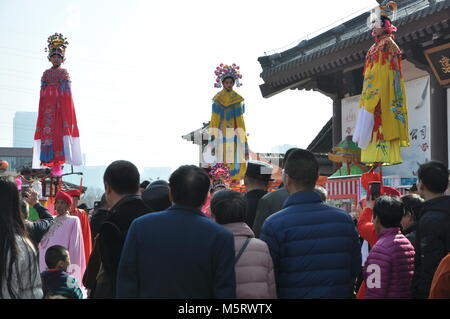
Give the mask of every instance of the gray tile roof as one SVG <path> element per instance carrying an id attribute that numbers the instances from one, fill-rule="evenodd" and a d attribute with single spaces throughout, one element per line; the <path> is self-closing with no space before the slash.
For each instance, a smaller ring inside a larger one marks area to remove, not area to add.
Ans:
<path id="1" fill-rule="evenodd" d="M 265 84 L 274 87 L 284 87 L 315 75 L 335 69 L 342 66 L 364 61 L 366 53 L 373 41 L 367 22 L 370 12 L 366 12 L 344 23 L 309 40 L 303 40 L 297 46 L 283 52 L 267 56 L 263 56 L 258 59 L 263 70 L 260 76 L 264 79 Z M 438 0 L 434 1 L 422 0 L 405 0 L 399 2 L 398 18 L 393 23 L 400 29 L 397 33 L 397 42 L 400 46 L 440 32 L 449 33 L 450 0 Z"/>

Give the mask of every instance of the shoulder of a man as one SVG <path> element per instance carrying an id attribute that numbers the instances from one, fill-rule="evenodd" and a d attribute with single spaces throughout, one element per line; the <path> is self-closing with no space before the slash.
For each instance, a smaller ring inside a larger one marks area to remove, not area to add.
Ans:
<path id="1" fill-rule="evenodd" d="M 450 213 L 442 210 L 438 210 L 433 208 L 423 211 L 421 218 L 419 219 L 418 226 L 419 231 L 421 232 L 429 230 L 431 231 L 436 230 L 443 228 L 447 228 L 450 221 Z"/>
<path id="2" fill-rule="evenodd" d="M 289 218 L 289 214 L 292 212 L 294 207 L 292 206 L 290 206 L 282 209 L 274 214 L 270 215 L 265 221 L 265 224 L 269 225 L 272 227 L 276 226 L 277 225 L 287 218 Z"/>

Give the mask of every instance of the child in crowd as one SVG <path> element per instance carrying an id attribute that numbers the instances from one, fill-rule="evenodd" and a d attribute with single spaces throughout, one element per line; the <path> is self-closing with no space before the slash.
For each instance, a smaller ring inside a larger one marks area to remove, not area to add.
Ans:
<path id="1" fill-rule="evenodd" d="M 71 272 L 80 284 L 86 267 L 83 237 L 80 221 L 78 217 L 69 215 L 69 211 L 72 204 L 72 197 L 63 192 L 58 192 L 56 196 L 55 209 L 58 215 L 55 218 L 55 222 L 41 240 L 39 244 L 39 261 L 40 271 L 43 272 L 46 268 L 46 264 L 45 257 L 47 249 L 55 245 L 60 245 L 67 248 L 72 263 L 70 266 Z"/>
<path id="2" fill-rule="evenodd" d="M 55 296 L 61 296 L 70 299 L 83 299 L 83 294 L 75 278 L 67 273 L 67 270 L 70 264 L 70 258 L 68 250 L 64 247 L 59 245 L 55 245 L 47 249 L 45 256 L 45 260 L 48 268 L 41 275 L 43 286 L 44 297 L 47 299 L 55 298 Z"/>

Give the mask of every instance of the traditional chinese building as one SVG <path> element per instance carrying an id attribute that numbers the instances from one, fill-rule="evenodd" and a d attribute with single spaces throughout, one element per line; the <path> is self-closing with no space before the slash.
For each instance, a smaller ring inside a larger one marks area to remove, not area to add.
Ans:
<path id="1" fill-rule="evenodd" d="M 450 84 L 450 0 L 399 0 L 397 18 L 393 23 L 397 26 L 396 41 L 404 53 L 403 64 L 408 107 L 410 140 L 412 146 L 402 149 L 403 164 L 386 168 L 385 173 L 398 177 L 398 185 L 410 183 L 419 164 L 431 159 L 449 163 L 449 154 L 448 141 L 450 137 L 449 112 L 450 104 L 449 90 Z M 264 81 L 260 88 L 263 97 L 269 98 L 286 90 L 314 90 L 326 95 L 333 100 L 333 117 L 330 124 L 332 143 L 326 147 L 330 150 L 353 132 L 358 110 L 359 95 L 362 91 L 363 77 L 363 69 L 366 53 L 374 42 L 367 22 L 370 12 L 366 12 L 308 40 L 304 40 L 288 50 L 274 54 L 263 56 L 258 59 L 262 67 L 261 77 Z M 319 135 L 316 142 L 321 141 Z"/>

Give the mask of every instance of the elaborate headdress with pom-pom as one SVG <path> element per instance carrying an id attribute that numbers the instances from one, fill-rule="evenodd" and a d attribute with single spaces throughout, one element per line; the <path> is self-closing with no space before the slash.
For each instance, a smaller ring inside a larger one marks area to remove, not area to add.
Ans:
<path id="1" fill-rule="evenodd" d="M 222 163 L 218 163 L 211 167 L 209 174 L 212 180 L 211 189 L 214 189 L 218 187 L 224 187 L 228 188 L 230 184 L 231 179 L 230 175 L 230 171 L 226 165 Z"/>
<path id="2" fill-rule="evenodd" d="M 64 61 L 65 54 L 65 50 L 67 47 L 68 43 L 66 38 L 61 34 L 56 33 L 53 35 L 49 36 L 47 41 L 48 43 L 48 47 L 44 50 L 49 53 L 48 55 L 48 59 L 49 59 L 54 55 L 59 55 Z"/>
<path id="3" fill-rule="evenodd" d="M 239 87 L 243 84 L 239 81 L 242 77 L 242 76 L 239 71 L 240 67 L 233 63 L 232 65 L 227 65 L 221 64 L 215 69 L 216 81 L 213 87 L 220 88 L 222 87 L 222 81 L 227 78 L 231 78 L 235 80 L 236 87 Z"/>

